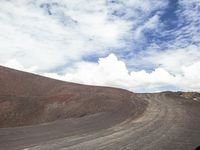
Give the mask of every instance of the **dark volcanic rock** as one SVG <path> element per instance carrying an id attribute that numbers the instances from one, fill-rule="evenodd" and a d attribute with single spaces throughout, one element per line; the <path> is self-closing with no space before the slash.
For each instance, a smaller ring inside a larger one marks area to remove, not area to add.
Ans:
<path id="1" fill-rule="evenodd" d="M 131 97 L 132 93 L 128 91 L 115 88 L 111 88 L 91 86 L 76 84 L 52 79 L 45 77 L 15 70 L 0 66 L 0 127 L 9 127 L 14 126 L 29 125 L 53 121 L 58 119 L 62 119 L 74 117 L 80 117 L 101 112 L 119 112 L 123 114 L 129 114 L 134 112 L 135 105 L 131 101 Z"/>

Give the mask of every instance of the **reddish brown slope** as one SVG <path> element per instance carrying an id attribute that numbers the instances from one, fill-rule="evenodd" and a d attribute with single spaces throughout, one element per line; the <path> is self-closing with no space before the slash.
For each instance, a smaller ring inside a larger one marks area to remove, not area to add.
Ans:
<path id="1" fill-rule="evenodd" d="M 129 114 L 134 112 L 135 106 L 131 100 L 132 93 L 124 90 L 112 88 L 89 86 L 60 81 L 36 75 L 15 70 L 0 66 L 0 127 L 17 126 L 24 125 L 28 125 L 46 122 L 61 119 L 73 117 L 81 117 L 90 114 L 101 112 L 119 112 L 123 114 Z"/>

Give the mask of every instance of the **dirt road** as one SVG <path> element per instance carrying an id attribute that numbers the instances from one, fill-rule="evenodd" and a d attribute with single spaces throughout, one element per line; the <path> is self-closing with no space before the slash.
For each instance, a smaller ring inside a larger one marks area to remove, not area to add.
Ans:
<path id="1" fill-rule="evenodd" d="M 146 109 L 142 108 L 144 106 L 138 106 L 134 115 L 125 115 L 122 113 L 100 113 L 93 115 L 87 116 L 77 119 L 71 119 L 33 126 L 9 128 L 0 128 L 0 149 L 5 150 L 19 149 L 42 150 L 56 149 L 77 150 L 113 150 L 187 150 L 192 150 L 200 144 L 200 102 L 190 99 L 181 98 L 175 94 L 167 93 L 163 93 L 159 94 L 138 94 L 137 96 L 149 102 Z"/>

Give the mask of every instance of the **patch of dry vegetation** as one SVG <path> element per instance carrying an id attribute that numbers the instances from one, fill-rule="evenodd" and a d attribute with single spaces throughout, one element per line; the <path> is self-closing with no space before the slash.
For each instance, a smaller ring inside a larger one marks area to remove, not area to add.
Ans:
<path id="1" fill-rule="evenodd" d="M 200 93 L 194 92 L 180 92 L 180 96 L 188 99 L 191 99 L 195 100 L 200 101 Z"/>

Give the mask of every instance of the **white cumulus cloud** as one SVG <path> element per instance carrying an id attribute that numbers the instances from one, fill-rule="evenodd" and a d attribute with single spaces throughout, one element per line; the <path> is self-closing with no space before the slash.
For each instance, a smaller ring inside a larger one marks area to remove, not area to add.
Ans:
<path id="1" fill-rule="evenodd" d="M 50 77 L 60 79 L 66 81 L 71 81 L 84 84 L 95 85 L 118 87 L 128 89 L 133 91 L 142 92 L 146 91 L 153 92 L 160 90 L 163 87 L 175 87 L 179 90 L 193 91 L 200 91 L 200 86 L 199 82 L 200 80 L 199 76 L 200 72 L 200 61 L 194 64 L 187 66 L 183 67 L 179 73 L 171 74 L 168 70 L 161 67 L 157 68 L 151 72 L 146 72 L 145 70 L 139 71 L 133 71 L 129 72 L 124 62 L 118 59 L 114 54 L 110 54 L 110 55 L 104 58 L 99 59 L 98 63 L 81 62 L 75 65 L 74 69 L 69 70 L 63 75 L 59 75 L 55 73 L 49 73 L 44 75 Z"/>

